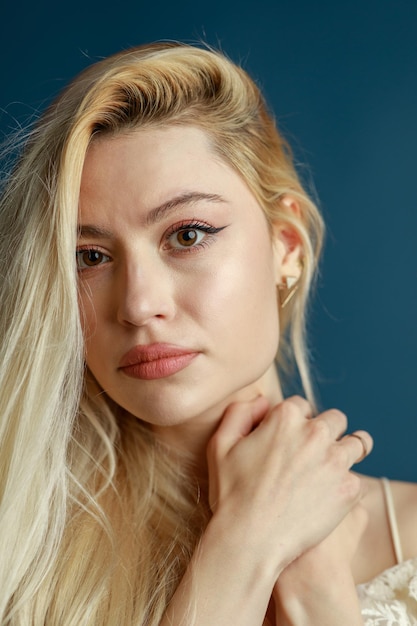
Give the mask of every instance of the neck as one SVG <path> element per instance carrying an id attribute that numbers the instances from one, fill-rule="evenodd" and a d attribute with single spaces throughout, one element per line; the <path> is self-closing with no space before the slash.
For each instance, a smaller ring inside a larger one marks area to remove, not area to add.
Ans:
<path id="1" fill-rule="evenodd" d="M 228 406 L 232 403 L 252 400 L 261 395 L 267 398 L 272 407 L 283 400 L 282 391 L 276 371 L 275 364 L 272 364 L 262 377 L 248 386 L 237 391 L 218 404 L 212 407 L 203 415 L 198 415 L 195 419 L 173 426 L 154 426 L 153 430 L 159 439 L 171 448 L 185 452 L 191 459 L 196 468 L 197 476 L 204 482 L 207 478 L 207 471 L 206 450 L 208 442 L 217 429 Z"/>

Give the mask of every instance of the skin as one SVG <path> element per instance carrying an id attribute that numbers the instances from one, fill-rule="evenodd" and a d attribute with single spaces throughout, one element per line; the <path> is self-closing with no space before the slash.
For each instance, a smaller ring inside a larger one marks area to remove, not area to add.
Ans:
<path id="1" fill-rule="evenodd" d="M 309 615 L 314 614 L 315 618 L 323 626 L 335 624 L 360 623 L 363 621 L 352 621 L 352 609 L 357 600 L 355 589 L 356 584 L 368 582 L 397 563 L 388 525 L 385 504 L 380 481 L 371 477 L 361 476 L 363 495 L 361 502 L 324 541 L 305 553 L 288 567 L 280 577 L 273 593 L 276 621 L 280 626 L 309 624 Z M 404 560 L 415 558 L 417 553 L 417 544 L 415 532 L 415 525 L 417 521 L 417 488 L 416 484 L 397 481 L 391 481 L 391 487 L 402 546 Z M 311 600 L 307 603 L 299 599 L 307 597 Z M 344 589 L 344 593 L 340 594 L 339 589 Z"/>
<path id="2" fill-rule="evenodd" d="M 239 624 L 243 626 L 262 625 L 266 610 L 270 624 L 353 626 L 362 623 L 354 586 L 394 563 L 388 537 L 374 573 L 375 537 L 387 539 L 387 528 L 378 481 L 354 475 L 349 469 L 362 454 L 362 445 L 356 438 L 343 436 L 347 427 L 346 417 L 337 410 L 328 411 L 311 420 L 311 409 L 301 397 L 284 400 L 273 362 L 279 343 L 277 287 L 285 276 L 298 276 L 301 251 L 296 234 L 277 223 L 270 232 L 262 210 L 240 176 L 214 154 L 204 133 L 193 127 L 165 127 L 94 140 L 88 151 L 83 172 L 80 199 L 80 235 L 78 246 L 80 298 L 88 367 L 107 394 L 128 412 L 144 421 L 170 446 L 185 449 L 194 456 L 201 480 L 209 480 L 208 501 L 214 514 L 161 625 L 186 623 L 189 601 L 196 607 L 199 626 Z M 158 342 L 174 344 L 194 350 L 197 356 L 181 371 L 154 381 L 128 377 L 119 366 L 123 355 L 133 347 Z M 401 512 L 412 491 L 394 489 Z M 372 438 L 362 431 L 369 452 L 372 448 Z M 406 553 L 417 553 L 417 547 L 406 544 Z"/>
<path id="3" fill-rule="evenodd" d="M 254 198 L 240 177 L 211 153 L 206 137 L 196 128 L 170 128 L 136 133 L 98 141 L 91 146 L 86 160 L 82 182 L 80 204 L 82 226 L 92 225 L 109 234 L 87 234 L 79 240 L 79 255 L 82 306 L 85 322 L 87 363 L 100 384 L 115 401 L 134 415 L 151 424 L 162 437 L 179 446 L 200 439 L 205 442 L 230 402 L 264 396 L 274 405 L 283 399 L 273 362 L 278 345 L 279 329 L 277 306 L 277 289 L 283 270 L 297 276 L 299 247 L 289 248 L 283 231 L 272 243 L 267 223 Z M 143 381 L 130 378 L 117 369 L 121 358 L 134 345 L 167 342 L 198 351 L 198 356 L 184 371 L 161 380 Z M 214 234 L 197 231 L 202 243 L 188 248 L 178 244 L 178 235 L 171 230 L 194 221 L 224 230 Z M 183 195 L 197 193 L 222 197 L 217 201 L 203 199 L 180 203 L 155 223 L 147 224 L 146 219 L 155 208 Z M 90 268 L 85 262 L 92 247 L 101 254 L 98 262 Z"/>

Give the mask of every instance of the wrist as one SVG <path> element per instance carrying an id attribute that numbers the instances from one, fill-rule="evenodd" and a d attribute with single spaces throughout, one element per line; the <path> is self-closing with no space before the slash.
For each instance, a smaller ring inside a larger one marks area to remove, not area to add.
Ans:
<path id="1" fill-rule="evenodd" d="M 352 626 L 363 625 L 359 602 L 354 581 L 350 571 L 328 571 L 324 577 L 323 572 L 317 572 L 316 577 L 311 569 L 308 575 L 286 577 L 285 570 L 274 587 L 273 594 L 280 626 L 316 626 L 319 622 L 321 626 Z"/>
<path id="2" fill-rule="evenodd" d="M 201 540 L 201 548 L 208 549 L 215 545 L 217 550 L 221 553 L 223 562 L 234 563 L 239 579 L 246 582 L 249 591 L 259 587 L 266 589 L 270 597 L 277 579 L 287 563 L 285 556 L 280 554 L 279 548 L 272 550 L 265 547 L 262 535 L 251 528 L 250 524 L 238 519 L 236 515 L 231 516 L 221 510 L 213 515 Z"/>

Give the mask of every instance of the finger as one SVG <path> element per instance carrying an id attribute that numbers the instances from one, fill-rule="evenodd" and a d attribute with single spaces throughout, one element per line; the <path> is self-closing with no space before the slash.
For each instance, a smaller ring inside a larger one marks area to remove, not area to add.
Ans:
<path id="1" fill-rule="evenodd" d="M 345 436 L 340 442 L 348 452 L 350 462 L 350 466 L 359 463 L 370 454 L 373 448 L 373 440 L 369 433 L 363 430 L 359 430 Z"/>
<path id="2" fill-rule="evenodd" d="M 331 439 L 337 440 L 341 438 L 346 431 L 347 427 L 347 418 L 345 414 L 340 411 L 336 409 L 331 409 L 322 413 L 315 418 L 316 421 L 320 421 L 326 424 L 329 431 L 329 435 Z"/>
<path id="3" fill-rule="evenodd" d="M 264 417 L 269 408 L 269 404 L 265 397 L 260 396 L 249 402 L 240 402 L 234 403 L 227 408 L 221 423 L 215 434 L 213 436 L 210 443 L 211 448 L 215 447 L 217 451 L 220 455 L 224 455 L 241 439 L 249 434 L 259 423 Z"/>
<path id="4" fill-rule="evenodd" d="M 311 419 L 313 415 L 311 406 L 309 402 L 300 396 L 292 396 L 281 402 L 272 409 L 267 417 L 263 422 L 263 426 L 267 427 L 270 422 L 275 423 L 277 419 L 283 420 L 288 419 L 288 420 L 301 419 Z"/>
<path id="5" fill-rule="evenodd" d="M 277 408 L 280 407 L 282 411 L 282 409 L 292 411 L 302 415 L 306 419 L 312 419 L 313 415 L 311 404 L 304 398 L 298 395 L 294 395 L 284 400 Z"/>
<path id="6" fill-rule="evenodd" d="M 355 462 L 357 463 L 361 461 L 369 455 L 372 451 L 374 443 L 371 435 L 367 431 L 359 430 L 351 433 L 351 437 L 355 438 L 361 443 L 362 447 L 362 456 Z"/>

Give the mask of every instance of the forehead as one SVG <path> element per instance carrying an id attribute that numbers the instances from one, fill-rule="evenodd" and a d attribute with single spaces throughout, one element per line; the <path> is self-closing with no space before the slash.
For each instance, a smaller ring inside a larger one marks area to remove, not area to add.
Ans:
<path id="1" fill-rule="evenodd" d="M 178 158 L 188 158 L 192 160 L 197 156 L 209 159 L 217 159 L 208 136 L 203 130 L 192 126 L 164 126 L 135 130 L 114 135 L 99 135 L 93 138 L 86 155 L 84 167 L 84 173 L 90 173 L 98 161 L 101 167 L 106 167 L 110 169 L 117 169 L 120 162 L 124 169 L 129 162 L 132 167 L 139 164 L 142 168 L 159 169 L 167 163 L 173 167 L 178 162 Z"/>
<path id="2" fill-rule="evenodd" d="M 215 157 L 206 134 L 195 127 L 163 127 L 159 128 L 139 130 L 114 136 L 103 136 L 93 139 L 87 152 L 83 168 L 81 189 L 81 193 L 104 186 L 109 181 L 119 187 L 123 185 L 131 185 L 138 181 L 145 188 L 145 183 L 149 181 L 160 186 L 167 177 L 179 179 L 186 178 L 188 172 L 194 177 L 201 168 L 201 163 L 215 162 Z"/>
<path id="3" fill-rule="evenodd" d="M 144 129 L 114 136 L 104 136 L 95 138 L 88 149 L 84 165 L 81 184 L 80 207 L 82 212 L 95 207 L 111 205 L 115 208 L 139 203 L 148 209 L 166 202 L 171 198 L 191 193 L 222 196 L 230 200 L 243 194 L 252 195 L 239 174 L 215 153 L 205 132 L 197 128 L 189 126 L 168 126 L 149 129 Z"/>

